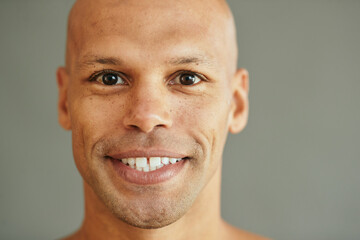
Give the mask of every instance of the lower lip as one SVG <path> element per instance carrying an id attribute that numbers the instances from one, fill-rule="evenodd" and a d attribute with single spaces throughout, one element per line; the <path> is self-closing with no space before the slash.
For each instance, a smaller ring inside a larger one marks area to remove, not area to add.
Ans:
<path id="1" fill-rule="evenodd" d="M 186 160 L 182 160 L 174 164 L 170 164 L 166 165 L 161 168 L 154 171 L 148 172 L 144 172 L 136 170 L 124 164 L 119 160 L 111 159 L 112 164 L 114 168 L 118 175 L 128 182 L 140 185 L 148 185 L 160 183 L 169 180 L 177 175 L 184 168 Z"/>

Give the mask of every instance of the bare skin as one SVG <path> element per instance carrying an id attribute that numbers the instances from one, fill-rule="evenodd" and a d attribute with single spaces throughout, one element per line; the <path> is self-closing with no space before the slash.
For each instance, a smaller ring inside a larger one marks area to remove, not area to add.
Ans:
<path id="1" fill-rule="evenodd" d="M 72 130 L 73 152 L 76 165 L 84 181 L 85 215 L 81 228 L 75 234 L 63 239 L 101 239 L 174 240 L 197 239 L 217 240 L 222 239 L 240 239 L 259 240 L 264 238 L 232 227 L 222 220 L 220 212 L 220 193 L 222 154 L 228 132 L 238 133 L 246 126 L 248 112 L 248 72 L 243 69 L 236 69 L 237 53 L 234 22 L 226 2 L 218 0 L 78 0 L 70 13 L 67 45 L 66 66 L 58 68 L 57 77 L 59 92 L 59 121 L 63 129 Z M 129 181 L 127 173 L 135 170 L 126 167 L 124 176 L 118 174 L 117 167 L 121 158 L 141 156 L 153 157 L 181 156 L 181 164 L 176 165 L 179 170 L 167 180 L 155 182 L 143 177 L 141 183 Z"/>

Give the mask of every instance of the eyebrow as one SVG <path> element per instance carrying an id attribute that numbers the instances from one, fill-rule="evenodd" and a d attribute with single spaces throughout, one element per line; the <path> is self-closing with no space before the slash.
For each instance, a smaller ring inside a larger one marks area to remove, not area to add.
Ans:
<path id="1" fill-rule="evenodd" d="M 171 65 L 179 65 L 196 64 L 213 65 L 213 61 L 212 61 L 207 57 L 203 55 L 198 55 L 196 56 L 192 56 L 176 57 L 172 58 L 169 60 L 165 61 L 166 64 Z M 85 66 L 90 66 L 96 64 L 108 65 L 119 66 L 125 64 L 123 63 L 125 62 L 118 58 L 114 57 L 89 56 L 85 57 L 86 60 L 81 63 L 80 62 L 80 67 Z"/>
<path id="2" fill-rule="evenodd" d="M 92 57 L 88 57 L 89 60 L 84 61 L 81 65 L 91 65 L 95 64 L 110 65 L 121 65 L 124 63 L 120 59 L 112 57 L 102 57 L 94 56 Z"/>
<path id="3" fill-rule="evenodd" d="M 166 62 L 167 63 L 171 65 L 176 65 L 193 64 L 204 64 L 208 65 L 211 64 L 212 60 L 211 62 L 207 57 L 200 55 L 199 56 L 191 57 L 181 57 L 173 58 Z"/>

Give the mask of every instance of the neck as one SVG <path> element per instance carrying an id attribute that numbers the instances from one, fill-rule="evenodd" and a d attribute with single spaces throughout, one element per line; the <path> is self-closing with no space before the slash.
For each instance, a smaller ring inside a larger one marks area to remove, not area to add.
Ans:
<path id="1" fill-rule="evenodd" d="M 223 232 L 223 224 L 220 212 L 220 196 L 221 174 L 221 169 L 219 168 L 212 178 L 204 188 L 191 208 L 183 217 L 174 223 L 162 228 L 156 229 L 142 229 L 131 226 L 116 218 L 105 206 L 99 199 L 90 187 L 84 182 L 85 204 L 85 217 L 82 225 L 79 231 L 75 234 L 77 239 L 85 239 L 89 240 L 96 239 L 110 239 L 128 240 L 132 239 L 145 240 L 160 240 L 171 239 L 175 240 L 198 239 L 216 240 L 220 239 Z"/>

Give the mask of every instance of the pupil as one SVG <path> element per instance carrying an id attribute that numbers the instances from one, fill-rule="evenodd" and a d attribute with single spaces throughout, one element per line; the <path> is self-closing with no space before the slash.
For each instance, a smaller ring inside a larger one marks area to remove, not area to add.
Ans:
<path id="1" fill-rule="evenodd" d="M 180 80 L 181 84 L 186 85 L 190 85 L 194 84 L 195 80 L 195 76 L 193 75 L 187 74 L 185 74 L 181 76 Z"/>
<path id="2" fill-rule="evenodd" d="M 113 85 L 117 83 L 117 76 L 113 74 L 110 73 L 108 74 L 103 75 L 103 79 L 102 79 L 104 84 L 107 85 Z"/>

